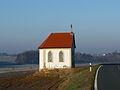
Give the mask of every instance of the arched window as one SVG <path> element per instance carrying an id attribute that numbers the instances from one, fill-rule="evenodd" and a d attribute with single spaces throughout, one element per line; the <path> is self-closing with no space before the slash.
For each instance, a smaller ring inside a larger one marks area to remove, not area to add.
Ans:
<path id="1" fill-rule="evenodd" d="M 52 52 L 50 50 L 48 53 L 48 62 L 52 62 Z"/>
<path id="2" fill-rule="evenodd" d="M 62 51 L 60 51 L 59 54 L 59 62 L 63 62 L 64 60 L 64 55 Z"/>

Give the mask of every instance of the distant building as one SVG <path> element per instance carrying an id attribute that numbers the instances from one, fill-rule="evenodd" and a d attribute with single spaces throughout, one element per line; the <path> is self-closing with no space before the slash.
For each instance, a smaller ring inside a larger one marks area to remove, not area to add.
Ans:
<path id="1" fill-rule="evenodd" d="M 39 70 L 44 69 L 48 69 L 63 68 L 70 68 L 75 67 L 75 62 L 74 57 L 76 45 L 75 44 L 75 37 L 73 32 L 69 32 L 71 33 L 51 33 L 43 43 L 38 47 L 39 51 Z"/>

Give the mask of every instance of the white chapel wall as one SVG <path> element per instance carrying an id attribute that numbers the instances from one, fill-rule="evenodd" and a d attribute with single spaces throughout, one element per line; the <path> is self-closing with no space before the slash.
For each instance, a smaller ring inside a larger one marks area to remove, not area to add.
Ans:
<path id="1" fill-rule="evenodd" d="M 63 67 L 71 68 L 72 67 L 71 56 L 71 48 L 53 48 L 55 49 L 51 48 L 53 49 L 39 49 L 39 57 L 40 55 L 39 60 L 39 69 L 43 69 L 44 67 L 44 65 L 45 63 L 45 67 L 49 69 L 60 68 L 65 68 Z M 63 62 L 59 62 L 59 53 L 61 50 L 64 54 L 64 61 Z M 51 51 L 53 56 L 52 61 L 53 62 L 48 62 L 48 52 Z"/>

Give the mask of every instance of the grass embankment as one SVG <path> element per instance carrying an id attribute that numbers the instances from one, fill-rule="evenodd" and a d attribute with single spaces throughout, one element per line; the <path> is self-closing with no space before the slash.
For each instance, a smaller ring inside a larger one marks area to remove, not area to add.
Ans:
<path id="1" fill-rule="evenodd" d="M 50 70 L 45 73 L 46 72 L 37 72 L 27 73 L 23 72 L 24 73 L 23 75 L 22 72 L 19 72 L 20 73 L 22 74 L 20 74 L 20 75 L 17 73 L 13 75 L 12 74 L 8 74 L 8 76 L 4 78 L 4 75 L 2 79 L 0 76 L 0 90 L 49 90 L 47 89 L 52 90 L 78 90 L 76 89 L 83 90 L 93 90 L 94 80 L 95 72 L 98 67 L 99 66 L 94 66 L 92 72 L 89 72 L 89 67 L 85 67 L 69 69 L 54 70 Z"/>
<path id="2" fill-rule="evenodd" d="M 72 70 L 70 71 L 72 72 L 67 71 L 69 72 L 68 75 L 64 76 L 66 77 L 66 79 L 63 83 L 59 85 L 58 89 L 61 90 L 78 90 L 76 89 L 83 90 L 94 90 L 94 80 L 96 71 L 98 67 L 99 66 L 96 66 L 92 67 L 92 72 L 89 72 L 89 67 L 86 67 L 76 68 Z"/>

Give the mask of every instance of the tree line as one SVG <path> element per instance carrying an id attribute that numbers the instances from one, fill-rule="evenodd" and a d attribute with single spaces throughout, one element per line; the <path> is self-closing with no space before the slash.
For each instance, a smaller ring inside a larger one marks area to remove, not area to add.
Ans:
<path id="1" fill-rule="evenodd" d="M 91 63 L 89 62 L 94 63 L 104 63 L 108 62 L 115 63 L 119 63 L 120 61 L 120 53 L 119 52 L 115 52 L 101 55 L 93 55 L 84 53 L 76 52 L 75 55 L 75 63 Z M 16 59 L 16 63 L 19 64 L 38 64 L 39 62 L 39 54 L 38 50 L 34 51 L 28 51 L 18 54 Z"/>

